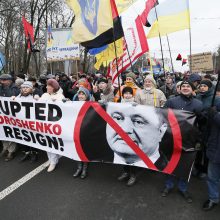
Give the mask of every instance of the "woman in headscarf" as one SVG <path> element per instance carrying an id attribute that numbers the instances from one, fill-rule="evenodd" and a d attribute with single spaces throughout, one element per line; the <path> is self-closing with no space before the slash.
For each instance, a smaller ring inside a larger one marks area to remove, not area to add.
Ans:
<path id="1" fill-rule="evenodd" d="M 74 172 L 73 177 L 79 177 L 79 175 L 81 179 L 83 179 L 87 177 L 88 164 L 87 162 L 83 162 L 79 161 L 78 163 L 77 161 L 77 169 L 75 173 Z M 89 90 L 83 87 L 79 87 L 79 89 L 76 95 L 77 96 L 77 100 L 80 101 L 90 101 L 91 99 L 90 93 Z"/>

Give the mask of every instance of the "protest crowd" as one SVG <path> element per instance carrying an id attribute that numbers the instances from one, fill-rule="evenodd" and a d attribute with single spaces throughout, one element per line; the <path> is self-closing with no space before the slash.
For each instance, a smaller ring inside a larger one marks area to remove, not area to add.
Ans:
<path id="1" fill-rule="evenodd" d="M 203 205 L 203 210 L 210 210 L 219 203 L 220 197 L 219 193 L 220 173 L 220 86 L 216 87 L 217 79 L 209 75 L 202 75 L 195 73 L 191 74 L 187 72 L 183 74 L 179 73 L 168 73 L 155 76 L 149 73 L 141 73 L 133 71 L 126 71 L 121 74 L 122 84 L 119 88 L 114 88 L 110 79 L 100 72 L 93 74 L 77 73 L 77 75 L 72 75 L 68 76 L 60 72 L 53 74 L 41 75 L 38 79 L 34 77 L 22 74 L 18 74 L 14 77 L 9 74 L 4 74 L 0 75 L 0 97 L 9 97 L 13 100 L 40 101 L 38 102 L 51 101 L 63 101 L 64 103 L 72 101 L 86 101 L 99 102 L 100 104 L 112 102 L 129 103 L 152 106 L 156 108 L 166 108 L 183 110 L 193 112 L 197 117 L 198 121 L 197 125 L 200 132 L 196 146 L 197 154 L 195 163 L 191 175 L 207 182 L 208 195 L 208 199 Z M 8 141 L 1 141 L 2 149 L 0 154 L 1 160 L 8 162 L 12 160 L 16 157 L 17 152 L 22 150 L 23 155 L 18 161 L 23 162 L 29 160 L 34 163 L 43 153 L 34 148 Z M 170 175 L 166 177 L 161 194 L 162 198 L 168 196 L 171 192 L 176 182 L 179 191 L 182 196 L 188 203 L 192 202 L 191 194 L 188 190 L 188 181 Z M 118 177 L 118 181 L 126 180 L 127 186 L 133 186 L 137 181 L 137 174 L 141 172 L 150 172 L 139 167 L 124 165 L 121 175 Z M 73 176 L 83 179 L 87 177 L 89 169 L 89 163 L 85 162 L 77 162 L 77 170 L 74 171 Z M 59 162 L 60 155 L 52 153 L 47 153 L 48 159 L 48 167 L 47 172 L 56 172 L 55 168 Z M 216 95 L 214 94 L 216 89 Z"/>

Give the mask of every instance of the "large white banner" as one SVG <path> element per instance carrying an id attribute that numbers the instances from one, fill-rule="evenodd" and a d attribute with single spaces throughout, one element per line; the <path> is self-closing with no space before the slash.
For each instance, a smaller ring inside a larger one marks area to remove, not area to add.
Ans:
<path id="1" fill-rule="evenodd" d="M 58 29 L 52 29 L 49 27 L 47 31 L 46 37 L 47 41 L 46 52 L 48 62 L 53 61 L 73 60 L 79 60 L 80 58 L 80 53 L 79 44 L 75 44 L 73 41 L 73 33 L 72 29 L 68 28 Z"/>
<path id="2" fill-rule="evenodd" d="M 137 105 L 133 105 L 130 103 L 110 103 L 102 105 L 96 102 L 46 102 L 14 101 L 9 98 L 2 97 L 0 101 L 0 140 L 19 143 L 46 151 L 58 154 L 75 160 L 79 160 L 87 162 L 104 162 L 137 166 L 176 175 L 188 179 L 195 155 L 195 151 L 194 147 L 196 138 L 196 130 L 193 125 L 195 117 L 193 117 L 192 113 L 168 109 L 157 109 L 151 106 Z"/>

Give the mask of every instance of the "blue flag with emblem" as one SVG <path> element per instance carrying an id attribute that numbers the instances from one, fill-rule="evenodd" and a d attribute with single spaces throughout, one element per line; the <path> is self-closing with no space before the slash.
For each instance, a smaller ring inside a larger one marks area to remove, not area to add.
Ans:
<path id="1" fill-rule="evenodd" d="M 110 1 L 108 0 L 66 0 L 67 3 L 74 12 L 75 17 L 75 21 L 73 24 L 73 39 L 75 43 L 79 43 L 88 41 L 92 40 L 101 34 L 113 27 L 112 13 L 111 8 Z"/>

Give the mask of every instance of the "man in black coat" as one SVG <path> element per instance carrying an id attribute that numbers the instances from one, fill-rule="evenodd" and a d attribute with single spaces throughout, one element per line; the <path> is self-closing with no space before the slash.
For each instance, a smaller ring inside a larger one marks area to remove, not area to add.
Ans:
<path id="1" fill-rule="evenodd" d="M 19 95 L 20 91 L 13 82 L 13 79 L 11 75 L 7 74 L 2 74 L 0 77 L 0 97 L 10 97 Z M 7 157 L 6 155 L 5 161 L 11 161 L 9 160 L 13 159 L 13 155 L 16 150 L 16 143 L 9 141 L 2 141 L 3 147 L 3 149 L 1 153 L 0 152 L 0 157 L 3 157 L 7 152 Z"/>
<path id="2" fill-rule="evenodd" d="M 19 88 L 13 83 L 13 79 L 11 75 L 7 74 L 2 74 L 0 77 L 0 96 L 6 97 L 17 96 L 20 92 Z"/>
<path id="3" fill-rule="evenodd" d="M 214 109 L 210 109 L 209 113 L 210 127 L 210 131 L 207 146 L 207 151 L 206 151 L 208 159 L 209 159 L 208 170 L 207 187 L 208 185 L 208 195 L 209 199 L 205 202 L 203 206 L 203 210 L 208 211 L 210 210 L 219 203 L 220 199 L 220 189 L 219 191 L 220 183 L 220 103 L 218 103 L 215 111 L 215 107 Z"/>
<path id="4" fill-rule="evenodd" d="M 180 86 L 180 95 L 176 97 L 170 99 L 166 102 L 165 107 L 169 108 L 174 109 L 184 110 L 192 112 L 199 116 L 203 109 L 203 107 L 202 102 L 193 97 L 193 90 L 195 89 L 193 85 L 190 81 L 183 81 Z M 178 179 L 176 177 L 172 176 L 168 176 L 168 177 L 165 183 L 165 187 L 161 195 L 162 197 L 166 197 L 169 193 L 174 187 L 175 182 L 176 178 L 178 181 L 178 187 L 179 191 L 184 198 L 185 198 L 188 203 L 192 203 L 192 199 L 190 195 L 187 190 L 188 185 L 187 181 L 186 181 L 182 179 Z"/>

